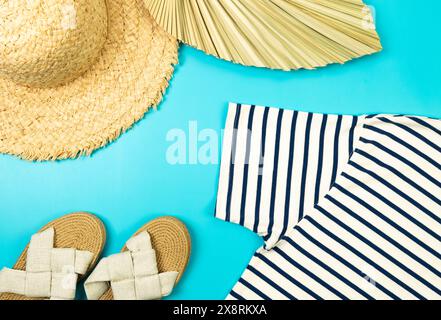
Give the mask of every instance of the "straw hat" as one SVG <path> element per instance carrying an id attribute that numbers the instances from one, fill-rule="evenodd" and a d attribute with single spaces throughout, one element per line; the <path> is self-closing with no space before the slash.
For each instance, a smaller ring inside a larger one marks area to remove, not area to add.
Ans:
<path id="1" fill-rule="evenodd" d="M 148 109 L 158 104 L 173 72 L 173 64 L 177 63 L 177 41 L 158 26 L 145 8 L 142 0 L 0 0 L 0 152 L 11 154 L 30 160 L 50 160 L 72 158 L 90 153 L 115 139 L 142 117 Z"/>

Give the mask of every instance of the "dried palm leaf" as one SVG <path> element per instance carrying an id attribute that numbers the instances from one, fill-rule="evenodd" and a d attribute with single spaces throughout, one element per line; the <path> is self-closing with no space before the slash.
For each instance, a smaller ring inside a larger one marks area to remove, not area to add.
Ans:
<path id="1" fill-rule="evenodd" d="M 149 11 L 160 25 L 171 34 L 183 42 L 220 58 L 245 65 L 287 70 L 303 68 L 311 69 L 333 63 L 343 63 L 354 58 L 378 52 L 382 48 L 372 20 L 371 10 L 360 0 L 144 0 Z"/>

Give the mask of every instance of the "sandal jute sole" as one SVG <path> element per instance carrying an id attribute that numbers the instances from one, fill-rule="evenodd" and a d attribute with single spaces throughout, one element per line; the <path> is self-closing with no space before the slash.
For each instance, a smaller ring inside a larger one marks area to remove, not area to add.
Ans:
<path id="1" fill-rule="evenodd" d="M 104 225 L 99 218 L 89 213 L 81 212 L 77 212 L 66 215 L 50 222 L 37 232 L 43 231 L 51 227 L 55 229 L 54 248 L 71 248 L 93 252 L 93 259 L 88 269 L 88 273 L 93 269 L 104 247 L 106 239 L 106 233 Z M 4 293 L 0 295 L 0 300 L 38 300 L 38 299 L 26 297 L 26 296 L 8 293 Z M 17 270 L 25 270 L 28 245 L 26 247 L 13 268 Z"/>
<path id="2" fill-rule="evenodd" d="M 146 230 L 150 235 L 153 248 L 156 252 L 158 267 L 159 272 L 177 271 L 179 274 L 176 281 L 176 285 L 179 282 L 187 266 L 189 260 L 191 249 L 191 239 L 188 230 L 183 222 L 173 217 L 160 217 L 149 222 L 139 229 L 133 236 L 137 235 Z M 99 300 L 113 300 L 112 290 L 110 289 L 105 293 L 103 294 Z M 121 251 L 121 252 L 128 251 L 125 245 Z"/>

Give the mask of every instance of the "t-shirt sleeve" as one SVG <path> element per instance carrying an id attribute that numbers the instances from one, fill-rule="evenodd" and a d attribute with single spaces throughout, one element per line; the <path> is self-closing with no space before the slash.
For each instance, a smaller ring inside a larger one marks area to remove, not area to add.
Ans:
<path id="1" fill-rule="evenodd" d="M 215 214 L 217 218 L 241 225 L 264 237 L 267 247 L 271 247 L 310 210 L 329 189 L 339 172 L 339 168 L 344 165 L 352 152 L 359 117 L 349 116 L 328 115 L 267 107 L 230 103 L 224 132 L 218 191 Z"/>

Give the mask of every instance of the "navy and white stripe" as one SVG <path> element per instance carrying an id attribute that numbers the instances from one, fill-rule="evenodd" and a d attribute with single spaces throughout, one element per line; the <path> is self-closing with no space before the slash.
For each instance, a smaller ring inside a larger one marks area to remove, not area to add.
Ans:
<path id="1" fill-rule="evenodd" d="M 327 115 L 257 106 L 230 104 L 225 128 L 216 212 L 216 217 L 245 226 L 264 237 L 267 248 L 272 248 L 288 230 L 293 228 L 306 212 L 311 211 L 319 199 L 326 194 L 352 153 L 361 118 L 352 116 Z"/>
<path id="2" fill-rule="evenodd" d="M 319 198 L 318 202 L 312 210 L 305 211 L 304 218 L 284 235 L 272 250 L 261 249 L 255 254 L 246 270 L 230 295 L 230 299 L 441 299 L 441 120 L 418 117 L 377 115 L 363 118 L 362 128 L 354 141 L 354 151 L 337 175 L 331 189 Z M 275 210 L 274 215 L 283 215 Z"/>

